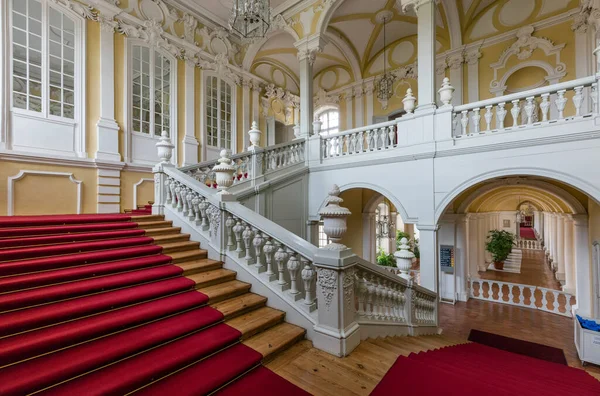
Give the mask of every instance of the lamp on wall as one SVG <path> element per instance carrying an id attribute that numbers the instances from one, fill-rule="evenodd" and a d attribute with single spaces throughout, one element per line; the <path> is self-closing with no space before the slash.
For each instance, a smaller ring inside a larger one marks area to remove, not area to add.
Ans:
<path id="1" fill-rule="evenodd" d="M 232 14 L 229 21 L 229 28 L 237 32 L 245 38 L 258 38 L 265 37 L 270 25 L 270 0 L 234 0 Z"/>
<path id="2" fill-rule="evenodd" d="M 393 13 L 390 11 L 380 13 L 377 17 L 379 23 L 383 22 L 384 44 L 383 53 L 384 73 L 381 77 L 377 82 L 376 87 L 377 92 L 377 96 L 380 101 L 387 102 L 393 95 L 393 85 L 395 81 L 395 78 L 393 74 L 387 72 L 387 65 L 386 48 L 387 44 L 386 39 L 386 27 L 387 21 L 393 17 Z"/>
<path id="3" fill-rule="evenodd" d="M 387 214 L 382 214 L 382 210 L 378 209 L 376 214 L 375 225 L 376 237 L 377 239 L 386 238 L 395 238 L 395 223 L 389 211 L 390 207 L 389 201 L 384 197 L 383 205 L 387 208 Z"/>

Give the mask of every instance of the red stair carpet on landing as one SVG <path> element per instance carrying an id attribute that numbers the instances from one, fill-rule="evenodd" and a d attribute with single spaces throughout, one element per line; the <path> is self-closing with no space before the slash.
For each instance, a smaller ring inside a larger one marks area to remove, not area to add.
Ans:
<path id="1" fill-rule="evenodd" d="M 371 394 L 375 396 L 394 395 L 429 396 L 434 395 L 479 396 L 483 395 L 490 396 L 518 395 L 523 396 L 563 396 L 567 395 L 590 396 L 600 395 L 600 382 L 582 370 L 501 350 L 476 343 L 469 343 L 416 354 L 412 353 L 407 357 L 400 356 Z"/>
<path id="2" fill-rule="evenodd" d="M 21 395 L 37 392 L 41 395 L 95 395 L 152 394 L 201 395 L 217 391 L 225 395 L 307 395 L 304 391 L 261 366 L 262 355 L 239 342 L 241 333 L 223 322 L 223 313 L 207 305 L 209 297 L 195 290 L 196 283 L 183 275 L 183 269 L 172 262 L 136 222 L 136 215 L 149 215 L 152 207 L 148 205 L 125 215 L 71 215 L 0 217 L 0 350 L 0 396 Z"/>
<path id="3" fill-rule="evenodd" d="M 520 234 L 521 238 L 531 240 L 535 240 L 536 238 L 533 228 L 525 227 L 520 227 Z"/>

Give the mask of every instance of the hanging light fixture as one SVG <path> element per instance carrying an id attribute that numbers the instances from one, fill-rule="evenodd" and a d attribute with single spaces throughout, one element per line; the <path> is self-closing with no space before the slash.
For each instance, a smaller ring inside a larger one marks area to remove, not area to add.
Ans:
<path id="1" fill-rule="evenodd" d="M 387 21 L 394 15 L 390 13 L 382 13 L 379 19 L 383 21 L 384 45 L 383 53 L 384 61 L 384 73 L 381 77 L 377 83 L 377 96 L 380 101 L 387 102 L 393 95 L 393 86 L 395 79 L 393 74 L 387 72 L 387 64 L 386 49 L 387 45 L 386 38 L 386 27 Z"/>
<path id="2" fill-rule="evenodd" d="M 232 14 L 229 21 L 229 28 L 237 32 L 245 38 L 256 38 L 265 37 L 270 25 L 270 0 L 234 0 Z"/>
<path id="3" fill-rule="evenodd" d="M 376 213 L 376 225 L 375 230 L 377 239 L 386 238 L 395 238 L 395 222 L 390 214 L 390 204 L 386 197 L 384 199 L 383 204 L 387 209 L 388 214 L 382 214 L 379 208 Z"/>

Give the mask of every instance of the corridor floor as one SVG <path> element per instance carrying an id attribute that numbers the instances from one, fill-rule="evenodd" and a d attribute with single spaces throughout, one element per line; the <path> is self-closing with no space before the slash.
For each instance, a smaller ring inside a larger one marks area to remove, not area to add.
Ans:
<path id="1" fill-rule="evenodd" d="M 479 272 L 481 279 L 514 283 L 542 287 L 561 291 L 560 284 L 555 278 L 553 272 L 545 261 L 544 252 L 540 250 L 529 250 L 523 249 L 521 269 L 521 273 L 505 273 L 491 270 L 483 272 Z"/>

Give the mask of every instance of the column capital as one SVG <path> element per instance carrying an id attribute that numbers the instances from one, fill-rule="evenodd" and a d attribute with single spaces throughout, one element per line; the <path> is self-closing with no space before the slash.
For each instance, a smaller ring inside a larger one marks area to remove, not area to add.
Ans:
<path id="1" fill-rule="evenodd" d="M 325 37 L 320 35 L 321 34 L 317 34 L 302 39 L 294 43 L 295 48 L 299 51 L 297 55 L 300 62 L 307 59 L 312 66 L 316 58 L 316 54 L 322 51 L 328 42 Z"/>
<path id="2" fill-rule="evenodd" d="M 439 3 L 439 0 L 396 0 L 396 6 L 401 12 L 406 13 L 408 12 L 410 8 L 413 8 L 416 13 L 421 6 L 429 4 L 433 4 L 435 5 Z"/>
<path id="3" fill-rule="evenodd" d="M 426 231 L 437 232 L 439 229 L 439 225 L 427 225 L 417 224 L 416 227 L 417 227 L 419 231 Z"/>
<path id="4" fill-rule="evenodd" d="M 574 221 L 574 225 L 576 226 L 583 227 L 587 227 L 588 225 L 588 216 L 585 214 L 574 214 L 576 215 L 572 215 L 572 217 Z"/>

